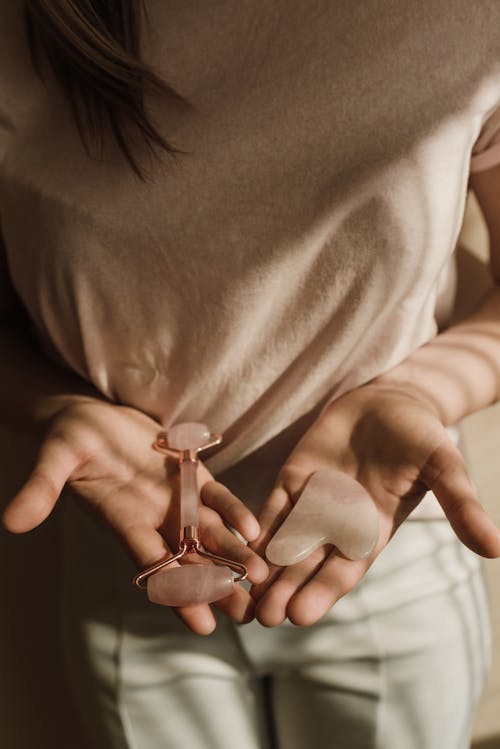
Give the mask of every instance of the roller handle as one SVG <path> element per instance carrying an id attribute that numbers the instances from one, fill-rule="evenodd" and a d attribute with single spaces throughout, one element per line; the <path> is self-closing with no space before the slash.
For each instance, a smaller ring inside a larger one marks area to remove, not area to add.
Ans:
<path id="1" fill-rule="evenodd" d="M 180 523 L 181 529 L 191 526 L 197 528 L 199 520 L 199 507 L 200 503 L 197 476 L 197 463 L 189 459 L 187 460 L 182 460 L 180 464 Z"/>

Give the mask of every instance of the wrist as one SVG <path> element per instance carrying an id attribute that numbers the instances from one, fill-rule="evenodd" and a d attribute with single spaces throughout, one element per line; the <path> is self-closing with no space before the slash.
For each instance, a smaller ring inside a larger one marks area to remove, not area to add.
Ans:
<path id="1" fill-rule="evenodd" d="M 104 402 L 104 399 L 91 394 L 77 393 L 62 393 L 49 395 L 37 398 L 33 404 L 33 424 L 36 431 L 40 436 L 44 435 L 51 422 L 69 408 L 82 405 L 100 403 Z"/>
<path id="2" fill-rule="evenodd" d="M 452 412 L 439 396 L 439 384 L 435 380 L 432 373 L 410 357 L 392 369 L 373 379 L 367 384 L 380 390 L 391 391 L 406 395 L 419 402 L 428 409 L 446 426 L 450 425 L 456 421 Z"/>

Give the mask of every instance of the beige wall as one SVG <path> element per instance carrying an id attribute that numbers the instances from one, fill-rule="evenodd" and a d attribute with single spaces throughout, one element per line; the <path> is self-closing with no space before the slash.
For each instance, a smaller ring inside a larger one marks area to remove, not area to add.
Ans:
<path id="1" fill-rule="evenodd" d="M 500 484 L 500 404 L 468 417 L 463 424 L 464 443 L 469 471 L 484 505 L 500 528 L 500 500 L 498 488 Z M 484 564 L 489 592 L 493 630 L 493 663 L 486 689 L 476 717 L 473 734 L 478 746 L 487 749 L 500 749 L 500 560 L 487 560 Z M 461 285 L 459 289 L 460 313 L 466 313 L 475 303 L 482 289 L 490 283 L 486 269 L 487 253 L 487 234 L 477 204 L 472 198 L 468 204 L 461 240 L 462 249 L 459 255 L 461 259 Z"/>

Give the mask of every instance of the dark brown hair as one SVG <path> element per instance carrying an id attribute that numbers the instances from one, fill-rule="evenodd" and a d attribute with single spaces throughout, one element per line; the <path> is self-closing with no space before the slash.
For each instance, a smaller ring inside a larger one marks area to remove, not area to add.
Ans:
<path id="1" fill-rule="evenodd" d="M 87 153 L 91 154 L 91 144 L 102 148 L 105 129 L 109 127 L 121 151 L 136 174 L 142 179 L 146 179 L 145 171 L 133 151 L 132 143 L 147 146 L 150 153 L 158 155 L 157 148 L 174 155 L 178 150 L 161 135 L 145 109 L 144 98 L 145 93 L 160 94 L 183 106 L 189 106 L 188 102 L 140 60 L 139 45 L 141 14 L 146 15 L 142 0 L 25 0 L 25 23 L 32 61 L 36 71 L 43 80 L 43 60 L 48 61 L 55 77 L 62 87 L 69 101 L 80 136 Z"/>

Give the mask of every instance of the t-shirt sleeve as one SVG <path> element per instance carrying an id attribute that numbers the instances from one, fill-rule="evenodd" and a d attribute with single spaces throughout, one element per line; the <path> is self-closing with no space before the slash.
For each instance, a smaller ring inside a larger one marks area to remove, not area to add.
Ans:
<path id="1" fill-rule="evenodd" d="M 473 173 L 484 171 L 500 164 L 500 106 L 488 118 L 484 124 L 478 137 L 473 147 L 470 162 L 470 172 Z"/>

